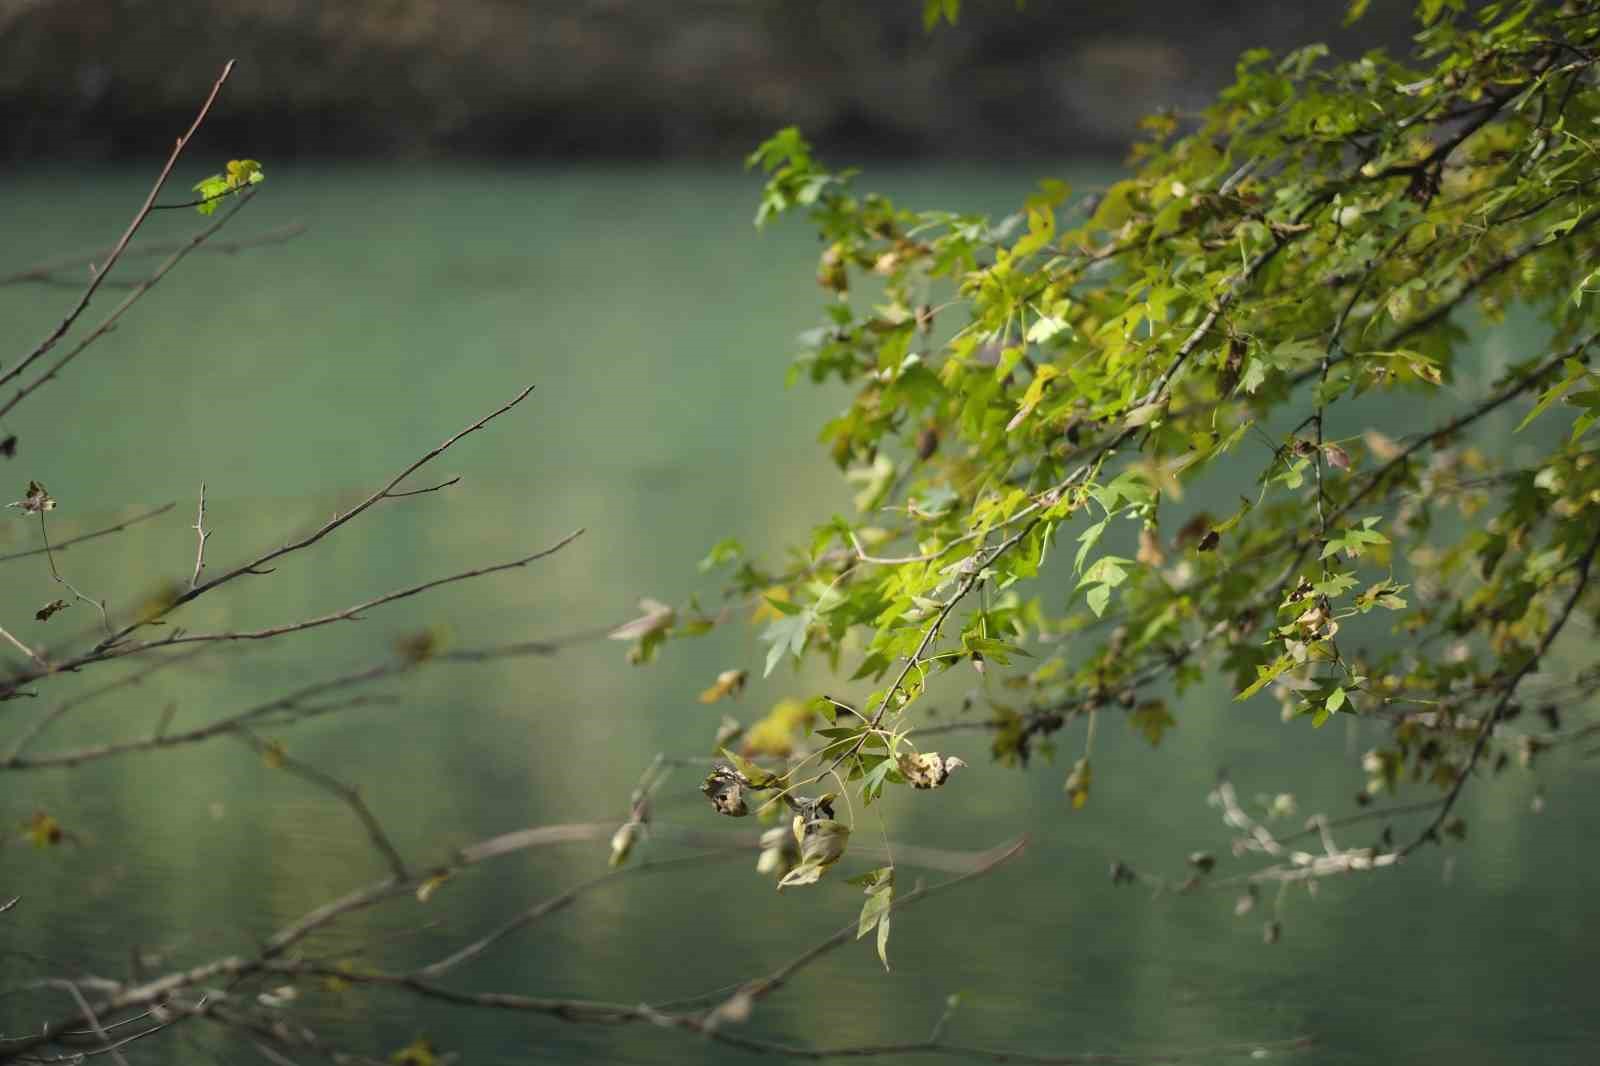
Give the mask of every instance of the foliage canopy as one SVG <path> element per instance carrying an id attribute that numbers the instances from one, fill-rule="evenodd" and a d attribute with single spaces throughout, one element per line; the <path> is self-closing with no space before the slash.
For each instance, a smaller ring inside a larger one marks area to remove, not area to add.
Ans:
<path id="1" fill-rule="evenodd" d="M 1021 765 L 1077 718 L 1089 719 L 1088 741 L 1065 781 L 1071 808 L 1091 801 L 1093 718 L 1117 714 L 1154 746 L 1184 717 L 1177 703 L 1205 676 L 1226 676 L 1239 701 L 1276 702 L 1293 727 L 1317 728 L 1339 714 L 1382 721 L 1388 740 L 1363 755 L 1363 805 L 1413 782 L 1436 797 L 1416 838 L 1345 854 L 1340 870 L 1390 864 L 1443 832 L 1464 833 L 1454 802 L 1471 776 L 1591 733 L 1556 709 L 1582 707 L 1600 684 L 1594 663 L 1550 653 L 1562 631 L 1590 630 L 1599 604 L 1590 569 L 1600 542 L 1600 473 L 1592 432 L 1600 405 L 1600 376 L 1588 366 L 1595 333 L 1599 7 L 1592 4 L 1421 2 L 1413 56 L 1335 61 L 1321 44 L 1282 57 L 1246 53 L 1231 84 L 1203 114 L 1149 117 L 1126 178 L 1086 197 L 1050 180 L 1005 220 L 900 206 L 823 163 L 797 129 L 782 130 L 749 157 L 767 176 L 756 223 L 803 213 L 824 242 L 816 280 L 828 296 L 823 324 L 806 335 L 789 378 L 843 383 L 853 396 L 820 436 L 856 494 L 857 515 L 824 517 L 782 564 L 758 564 L 724 541 L 702 566 L 732 569 L 730 596 L 766 620 L 767 668 L 814 657 L 876 688 L 857 706 L 821 697 L 772 738 L 746 741 L 706 785 L 722 814 L 788 803 L 802 842 L 812 826 L 843 842 L 824 787 L 869 804 L 889 788 L 945 783 L 924 711 L 927 687 L 944 670 L 978 668 L 984 686 L 961 723 L 992 731 L 994 758 Z M 645 659 L 663 638 L 707 631 L 713 616 L 662 609 L 624 633 Z M 1535 341 L 1508 365 L 1488 369 L 1473 343 L 1484 327 L 1515 314 Z M 1474 432 L 1522 411 L 1512 448 L 1475 446 Z M 796 851 L 784 881 L 813 880 L 824 866 Z M 1193 509 L 1200 479 L 1207 499 L 1237 499 L 1221 514 Z M 1273 876 L 1315 876 L 1292 860 Z M 929 2 L 929 23 L 956 10 Z M 1542 713 L 1510 723 L 1535 698 Z"/>

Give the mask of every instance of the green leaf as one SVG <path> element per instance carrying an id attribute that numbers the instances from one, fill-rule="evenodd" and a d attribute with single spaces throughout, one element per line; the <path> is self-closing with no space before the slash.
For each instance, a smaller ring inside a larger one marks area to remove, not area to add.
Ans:
<path id="1" fill-rule="evenodd" d="M 761 789 L 771 786 L 776 779 L 775 775 L 763 769 L 749 760 L 723 747 L 719 753 L 742 775 L 752 788 Z"/>
<path id="2" fill-rule="evenodd" d="M 196 210 L 203 215 L 209 215 L 215 212 L 220 202 L 220 198 L 234 190 L 221 174 L 210 176 L 192 187 L 202 202 L 196 204 Z"/>
<path id="3" fill-rule="evenodd" d="M 739 560 L 743 554 L 743 547 L 739 540 L 732 538 L 726 538 L 717 542 L 703 559 L 698 563 L 698 569 L 703 573 L 708 572 L 722 565 Z"/>
<path id="4" fill-rule="evenodd" d="M 1166 732 L 1177 725 L 1175 719 L 1168 709 L 1165 701 L 1159 699 L 1142 703 L 1129 714 L 1130 724 L 1145 737 L 1152 747 L 1158 747 Z"/>
<path id="5" fill-rule="evenodd" d="M 1274 660 L 1271 664 L 1257 668 L 1257 679 L 1234 697 L 1235 701 L 1243 701 L 1251 697 L 1294 665 L 1294 660 L 1287 656 L 1283 655 Z"/>
<path id="6" fill-rule="evenodd" d="M 1031 343 L 1043 343 L 1064 332 L 1070 334 L 1071 330 L 1069 325 L 1064 319 L 1051 315 L 1041 315 L 1037 321 L 1029 328 L 1026 334 L 1026 340 Z"/>
<path id="7" fill-rule="evenodd" d="M 810 625 L 814 620 L 814 613 L 808 609 L 773 621 L 763 631 L 762 639 L 770 643 L 765 663 L 763 677 L 769 676 L 786 653 L 790 653 L 798 660 L 802 655 L 808 639 Z M 769 600 L 776 606 L 777 602 Z"/>
<path id="8" fill-rule="evenodd" d="M 1559 381 L 1541 394 L 1535 405 L 1517 426 L 1515 432 L 1520 432 L 1536 419 L 1587 374 L 1587 368 L 1576 359 L 1566 361 L 1564 365 L 1566 373 Z"/>
<path id="9" fill-rule="evenodd" d="M 1110 521 L 1109 516 L 1086 528 L 1079 536 L 1079 550 L 1075 559 L 1074 568 L 1075 573 L 1082 573 L 1086 557 L 1103 534 Z"/>

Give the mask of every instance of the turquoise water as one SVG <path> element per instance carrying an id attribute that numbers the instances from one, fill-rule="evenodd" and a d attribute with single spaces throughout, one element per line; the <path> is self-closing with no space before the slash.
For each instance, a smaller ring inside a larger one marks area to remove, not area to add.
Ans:
<path id="1" fill-rule="evenodd" d="M 753 231 L 754 180 L 729 169 L 522 170 L 429 168 L 272 168 L 262 195 L 224 233 L 237 239 L 300 220 L 304 236 L 230 256 L 194 255 L 99 345 L 5 421 L 20 440 L 12 481 L 41 480 L 61 502 L 50 527 L 58 539 L 171 500 L 171 513 L 59 557 L 74 584 L 124 606 L 193 567 L 195 496 L 206 483 L 213 567 L 250 557 L 361 498 L 426 449 L 535 383 L 529 400 L 428 468 L 464 481 L 443 492 L 385 504 L 271 574 L 217 591 L 180 614 L 192 631 L 263 626 L 333 610 L 414 581 L 529 553 L 581 525 L 583 539 L 530 569 L 448 587 L 350 623 L 201 659 L 71 713 L 33 751 L 146 735 L 170 704 L 174 729 L 199 725 L 294 685 L 383 660 L 397 636 L 439 624 L 454 648 L 546 638 L 625 620 L 642 594 L 670 602 L 716 593 L 693 565 L 723 535 L 776 551 L 850 498 L 813 436 L 841 396 L 781 385 L 795 334 L 816 323 L 815 244 L 801 225 Z M 1513 775 L 1467 794 L 1468 845 L 1283 901 L 1281 943 L 1262 943 L 1263 908 L 1236 919 L 1232 892 L 1159 896 L 1109 883 L 1112 861 L 1179 877 L 1190 850 L 1228 851 L 1228 834 L 1204 797 L 1224 766 L 1245 797 L 1294 791 L 1303 813 L 1349 811 L 1368 734 L 1338 725 L 1317 733 L 1209 688 L 1184 698 L 1177 729 L 1159 751 L 1113 724 L 1097 737 L 1094 802 L 1069 814 L 1057 764 L 1010 772 L 988 764 L 982 735 L 949 742 L 974 765 L 950 789 L 885 804 L 883 834 L 910 845 L 981 849 L 1027 834 L 1028 851 L 1004 869 L 898 916 L 887 975 L 864 942 L 834 953 L 760 1008 L 744 1032 L 802 1043 L 920 1040 L 952 992 L 963 994 L 950 1039 L 1043 1054 L 1166 1050 L 1314 1035 L 1300 1062 L 1575 1063 L 1600 1034 L 1588 989 L 1600 868 L 1581 831 L 1600 793 L 1592 765 L 1564 763 L 1545 778 L 1545 814 L 1530 812 L 1536 780 Z M 0 980 L 10 986 L 42 971 L 125 975 L 131 951 L 157 956 L 155 972 L 243 949 L 312 906 L 384 873 L 348 809 L 224 739 L 61 770 L 0 773 L 0 825 L 47 809 L 79 838 L 62 849 L 0 849 L 0 898 L 25 897 L 0 923 Z M 722 710 L 694 700 L 720 669 L 761 663 L 756 630 L 739 624 L 633 669 L 613 641 L 578 645 L 555 657 L 438 666 L 385 690 L 395 701 L 268 733 L 296 756 L 354 784 L 419 866 L 473 840 L 535 824 L 622 819 L 636 778 L 656 753 L 703 755 Z M 502 944 L 450 978 L 455 987 L 638 1002 L 675 999 L 770 970 L 855 916 L 861 896 L 841 881 L 778 896 L 744 858 L 610 884 Z M 422 1031 L 469 1063 L 743 1061 L 739 1053 L 672 1032 L 584 1026 L 308 987 L 286 1011 L 381 1059 Z M 605 869 L 602 840 L 510 856 L 457 877 L 426 906 L 406 900 L 352 919 L 312 947 L 329 958 L 398 968 L 435 956 L 512 912 Z M 8 176 L 0 216 L 1 271 L 107 242 L 144 193 L 143 170 Z M 1034 173 L 942 168 L 873 175 L 910 203 L 1001 210 L 1027 192 Z M 57 594 L 42 558 L 7 562 L 6 628 L 42 645 L 93 626 L 81 604 L 43 625 L 31 611 Z M 0 287 L 11 358 L 45 333 L 74 295 L 70 288 Z M 246 1061 L 254 1053 L 200 1022 L 180 1042 L 131 1046 L 134 1062 Z M 0 753 L 61 697 L 120 675 L 111 669 L 0 707 Z M 724 832 L 681 769 L 660 794 L 662 824 Z M 782 672 L 752 683 L 735 712 L 747 719 L 821 681 Z M 15 1033 L 66 1002 L 0 999 L 0 1029 Z M 16 519 L 0 526 L 0 554 L 34 546 L 37 529 Z M 172 240 L 196 226 L 188 211 L 154 218 L 147 237 Z M 664 832 L 641 856 L 687 853 Z M 1485 350 L 1490 365 L 1515 351 L 1503 337 Z"/>

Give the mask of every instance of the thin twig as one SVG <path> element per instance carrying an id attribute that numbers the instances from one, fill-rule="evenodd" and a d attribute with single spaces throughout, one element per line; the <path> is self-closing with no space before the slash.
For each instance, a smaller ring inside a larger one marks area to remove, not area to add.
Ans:
<path id="1" fill-rule="evenodd" d="M 228 60 L 187 132 L 179 138 L 144 202 L 104 263 L 96 270 L 90 283 L 74 307 L 55 329 L 17 364 L 0 374 L 0 387 L 14 380 L 51 349 L 68 331 L 89 305 L 95 293 L 118 261 L 134 235 L 148 216 L 160 192 L 185 148 L 202 124 L 231 72 L 235 61 Z"/>
<path id="2" fill-rule="evenodd" d="M 1428 841 L 1437 839 L 1438 830 L 1448 818 L 1472 774 L 1486 747 L 1495 725 L 1510 705 L 1521 682 L 1536 668 L 1567 624 L 1588 586 L 1593 561 L 1600 548 L 1600 525 L 1576 565 L 1578 576 L 1577 583 L 1534 650 L 1505 683 L 1502 694 L 1490 712 L 1484 715 L 1466 763 L 1458 772 L 1450 790 L 1435 816 L 1421 833 L 1397 852 L 1402 858 Z"/>
<path id="3" fill-rule="evenodd" d="M 161 659 L 125 676 L 64 701 L 36 721 L 16 739 L 5 760 L 0 760 L 0 768 L 4 768 L 8 762 L 17 758 L 30 744 L 72 710 L 110 692 L 126 687 L 137 685 L 153 674 L 169 667 L 189 661 L 213 649 L 198 647 L 183 653 Z"/>
<path id="4" fill-rule="evenodd" d="M 236 725 L 230 733 L 264 756 L 271 759 L 277 766 L 292 773 L 334 795 L 348 806 L 362 824 L 373 846 L 389 866 L 394 878 L 404 881 L 410 877 L 406 864 L 379 821 L 362 797 L 358 789 L 305 762 L 290 756 L 279 746 L 264 740 L 243 725 Z"/>
<path id="5" fill-rule="evenodd" d="M 239 202 L 209 226 L 196 233 L 177 251 L 170 256 L 146 279 L 133 287 L 123 301 L 84 338 L 58 358 L 36 378 L 19 388 L 15 394 L 0 406 L 0 417 L 6 415 L 31 394 L 52 380 L 85 350 L 113 329 L 121 317 L 191 252 L 200 246 L 223 227 L 245 207 L 253 196 L 253 191 L 242 193 Z"/>
<path id="6" fill-rule="evenodd" d="M 42 667 L 48 669 L 49 663 L 40 654 L 2 627 L 0 627 L 0 636 L 9 642 Z"/>
<path id="7" fill-rule="evenodd" d="M 112 525 L 60 541 L 48 547 L 42 547 L 0 555 L 0 563 L 22 558 L 43 554 L 51 550 L 58 554 L 64 553 L 71 546 L 119 532 L 138 524 L 166 513 L 175 507 L 175 502 L 169 502 L 153 509 L 138 514 Z"/>
<path id="8" fill-rule="evenodd" d="M 204 528 L 205 516 L 205 482 L 200 485 L 196 523 L 191 527 L 197 531 L 197 555 L 189 586 L 192 590 L 198 583 L 204 567 L 206 542 L 211 534 Z"/>
<path id="9" fill-rule="evenodd" d="M 452 436 L 410 464 L 383 486 L 350 509 L 335 516 L 312 532 L 275 549 L 264 552 L 254 558 L 202 583 L 178 596 L 168 610 L 181 606 L 218 587 L 246 574 L 259 573 L 269 564 L 291 553 L 310 547 L 384 499 L 389 498 L 401 482 L 455 444 L 521 403 L 535 388 L 529 384 L 509 401 Z M 115 636 L 120 639 L 137 628 L 137 623 L 126 627 Z"/>
<path id="10" fill-rule="evenodd" d="M 101 1023 L 97 1014 L 85 998 L 75 982 L 69 981 L 51 982 L 66 989 L 77 1004 L 99 1039 L 104 1050 L 112 1055 L 113 1059 L 121 1066 L 128 1066 L 127 1061 L 118 1049 L 118 1045 L 113 1043 Z"/>
<path id="11" fill-rule="evenodd" d="M 108 248 L 61 258 L 40 264 L 0 277 L 0 286 L 25 283 L 72 284 L 75 288 L 79 283 L 75 280 L 68 282 L 55 276 L 71 271 L 79 271 L 86 266 L 92 267 L 97 262 L 110 255 L 112 250 Z M 202 251 L 214 254 L 234 254 L 242 250 L 289 241 L 307 231 L 305 223 L 295 222 L 257 235 L 229 242 L 210 242 Z M 123 259 L 165 256 L 184 247 L 180 242 L 144 243 L 124 250 Z M 107 280 L 102 284 L 104 288 L 133 287 L 139 283 Z"/>

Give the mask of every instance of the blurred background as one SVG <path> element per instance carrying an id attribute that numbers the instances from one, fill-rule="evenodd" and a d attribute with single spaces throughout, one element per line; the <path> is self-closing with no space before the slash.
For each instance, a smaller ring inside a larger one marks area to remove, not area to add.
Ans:
<path id="1" fill-rule="evenodd" d="M 842 394 L 782 384 L 796 335 L 821 320 L 815 241 L 802 222 L 752 228 L 758 185 L 741 160 L 774 127 L 799 123 L 831 164 L 866 163 L 860 184 L 915 207 L 1007 214 L 1045 176 L 1087 191 L 1112 179 L 1142 112 L 1203 106 L 1245 48 L 1327 41 L 1339 53 L 1406 44 L 1410 4 L 1382 3 L 1354 30 L 1342 30 L 1343 0 L 1090 4 L 967 0 L 959 27 L 924 33 L 917 0 L 575 1 L 0 0 L 0 313 L 13 360 L 52 328 L 87 281 L 85 262 L 120 233 L 226 58 L 237 69 L 163 197 L 174 203 L 231 157 L 259 158 L 268 177 L 254 201 L 69 369 L 0 425 L 19 442 L 4 474 L 49 486 L 58 540 L 176 501 L 164 516 L 60 555 L 68 579 L 123 610 L 193 566 L 195 497 L 206 483 L 213 568 L 246 559 L 359 499 L 428 448 L 534 382 L 530 400 L 430 468 L 462 484 L 377 509 L 318 548 L 186 608 L 179 622 L 195 631 L 270 625 L 336 609 L 417 580 L 519 556 L 584 525 L 581 541 L 527 571 L 445 588 L 352 625 L 200 659 L 63 716 L 32 744 L 39 754 L 213 721 L 297 684 L 383 661 L 403 635 L 437 625 L 454 648 L 553 637 L 625 621 L 638 598 L 719 600 L 695 562 L 729 534 L 769 561 L 851 497 L 814 438 Z M 1158 751 L 1118 727 L 1097 738 L 1094 801 L 1069 814 L 1061 764 L 995 768 L 982 733 L 949 740 L 973 766 L 946 789 L 876 807 L 862 835 L 942 848 L 984 848 L 1028 834 L 1022 860 L 897 919 L 888 975 L 863 943 L 836 953 L 754 1016 L 750 1032 L 820 1043 L 920 1039 L 953 992 L 964 995 L 951 1038 L 1045 1054 L 1163 1050 L 1316 1034 L 1301 1062 L 1568 1063 L 1600 1036 L 1588 989 L 1600 869 L 1581 831 L 1600 794 L 1593 772 L 1507 779 L 1467 794 L 1468 846 L 1279 902 L 1283 941 L 1261 942 L 1270 902 L 1238 919 L 1231 894 L 1158 897 L 1109 883 L 1112 861 L 1180 876 L 1191 850 L 1227 851 L 1227 832 L 1203 799 L 1223 767 L 1250 803 L 1292 791 L 1302 813 L 1350 811 L 1372 734 L 1352 718 L 1317 735 L 1205 685 L 1175 703 L 1179 726 Z M 190 965 L 252 945 L 283 922 L 384 872 L 346 808 L 225 740 L 63 770 L 0 773 L 0 828 L 45 809 L 74 834 L 69 846 L 0 848 L 0 898 L 25 897 L 0 923 L 0 984 L 41 974 Z M 633 669 L 616 642 L 583 643 L 558 656 L 433 669 L 388 692 L 397 700 L 273 734 L 291 754 L 355 783 L 413 860 L 530 824 L 624 818 L 632 785 L 655 754 L 706 755 L 722 711 L 694 699 L 722 669 L 750 667 L 753 682 L 732 713 L 749 722 L 785 697 L 863 690 L 817 673 L 760 675 L 759 629 L 739 623 Z M 777 966 L 856 915 L 862 896 L 839 878 L 779 897 L 749 857 L 680 874 L 618 881 L 459 972 L 459 987 L 643 1002 L 716 988 Z M 381 1059 L 422 1033 L 469 1063 L 753 1061 L 677 1034 L 455 1012 L 309 986 L 289 1011 Z M 513 857 L 457 878 L 430 902 L 361 915 L 316 947 L 330 958 L 397 967 L 434 957 L 513 911 L 606 869 L 602 842 Z M 7 628 L 47 648 L 93 630 L 80 605 L 43 624 L 29 616 L 58 590 L 39 555 L 5 562 Z M 668 829 L 724 830 L 682 770 L 663 789 L 646 855 L 686 854 Z M 255 1053 L 207 1027 L 126 1052 L 135 1063 L 246 1062 Z M 0 708 L 0 752 L 64 701 L 127 673 L 112 666 Z M 1485 374 L 1539 339 L 1515 318 L 1481 340 Z M 98 320 L 157 260 L 125 259 L 78 330 Z M 140 237 L 147 247 L 184 239 L 203 223 L 186 210 L 157 212 Z M 66 1004 L 6 997 L 0 1030 L 16 1033 Z M 0 523 L 0 555 L 38 546 L 35 524 Z M 997 680 L 965 676 L 935 704 L 998 695 Z M 1399 433 L 1432 416 L 1415 406 L 1390 412 Z M 1484 431 L 1508 450 L 1515 411 Z"/>
<path id="2" fill-rule="evenodd" d="M 1197 109 L 1229 78 L 1237 56 L 1247 48 L 1285 49 L 1325 39 L 1343 54 L 1406 41 L 1410 4 L 1382 3 L 1354 28 L 1342 29 L 1345 0 L 1139 0 L 1118 4 L 967 0 L 956 32 L 923 33 L 919 0 L 343 0 L 0 0 L 0 105 L 7 115 L 3 149 L 11 158 L 149 156 L 191 117 L 195 95 L 226 57 L 240 60 L 226 107 L 210 122 L 211 137 L 248 143 L 261 155 L 547 159 L 735 159 L 778 126 L 798 123 L 819 143 L 855 158 L 1053 159 L 1121 153 L 1140 117 L 1158 108 Z"/>

